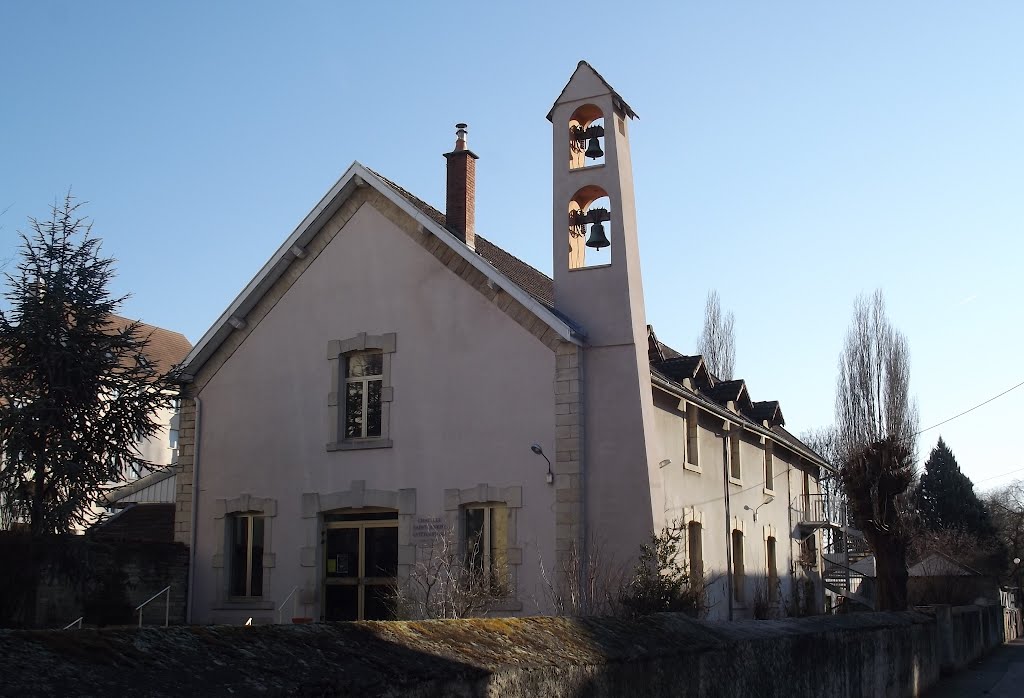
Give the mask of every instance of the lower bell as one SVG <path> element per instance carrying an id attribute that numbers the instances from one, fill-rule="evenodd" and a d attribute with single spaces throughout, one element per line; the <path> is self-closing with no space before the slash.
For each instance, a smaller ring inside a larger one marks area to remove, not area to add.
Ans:
<path id="1" fill-rule="evenodd" d="M 602 223 L 598 221 L 591 226 L 590 235 L 585 244 L 588 247 L 598 250 L 611 245 L 607 237 Z"/>
<path id="2" fill-rule="evenodd" d="M 595 159 L 602 157 L 604 154 L 597 137 L 590 138 L 590 140 L 585 153 L 586 158 Z"/>

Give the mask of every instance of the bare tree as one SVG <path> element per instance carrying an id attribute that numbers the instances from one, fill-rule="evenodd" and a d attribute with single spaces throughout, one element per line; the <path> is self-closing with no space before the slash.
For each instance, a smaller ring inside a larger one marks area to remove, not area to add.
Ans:
<path id="1" fill-rule="evenodd" d="M 878 610 L 903 610 L 907 602 L 907 548 L 912 533 L 909 488 L 915 477 L 914 439 L 918 424 L 916 404 L 909 394 L 910 354 L 904 336 L 891 325 L 886 314 L 883 293 L 878 289 L 871 297 L 860 296 L 855 300 L 853 317 L 839 361 L 835 408 L 837 451 L 842 466 L 841 475 L 853 522 L 864 534 L 876 557 Z"/>
<path id="2" fill-rule="evenodd" d="M 703 330 L 698 343 L 698 351 L 703 357 L 707 368 L 718 378 L 725 380 L 732 380 L 734 375 L 736 353 L 734 323 L 734 316 L 731 311 L 723 315 L 717 290 L 713 290 L 708 293 L 706 304 Z"/>
<path id="3" fill-rule="evenodd" d="M 1024 545 L 1024 481 L 1018 480 L 990 492 L 984 498 L 997 530 L 997 534 L 1007 550 L 1007 566 L 1004 572 L 1004 578 L 1020 588 L 1024 582 Z"/>
<path id="4" fill-rule="evenodd" d="M 620 590 L 623 584 L 623 569 L 607 554 L 604 543 L 590 535 L 587 542 L 586 560 L 578 545 L 574 541 L 564 559 L 550 572 L 538 555 L 538 563 L 545 603 L 555 615 L 576 617 L 603 615 L 617 615 L 621 613 Z"/>
<path id="5" fill-rule="evenodd" d="M 502 555 L 485 562 L 480 540 L 472 538 L 466 542 L 465 549 L 460 548 L 455 530 L 449 527 L 437 530 L 430 541 L 418 547 L 416 560 L 406 580 L 396 590 L 394 601 L 394 615 L 401 619 L 446 619 L 482 616 L 495 600 L 507 596 L 510 590 L 509 569 Z"/>

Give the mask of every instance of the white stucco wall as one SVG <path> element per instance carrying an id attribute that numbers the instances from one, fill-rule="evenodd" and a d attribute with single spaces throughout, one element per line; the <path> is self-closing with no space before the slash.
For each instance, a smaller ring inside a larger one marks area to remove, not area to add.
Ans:
<path id="1" fill-rule="evenodd" d="M 743 433 L 741 448 L 741 477 L 739 483 L 729 481 L 727 489 L 721 418 L 701 411 L 699 419 L 699 472 L 684 465 L 686 432 L 683 412 L 677 409 L 680 398 L 655 390 L 655 424 L 662 461 L 669 459 L 670 463 L 660 467 L 663 496 L 661 521 L 655 523 L 659 528 L 676 519 L 701 521 L 702 528 L 702 549 L 705 574 L 710 583 L 708 588 L 709 618 L 726 620 L 729 614 L 728 555 L 731 531 L 738 526 L 744 533 L 744 567 L 747 577 L 744 603 L 733 602 L 733 619 L 752 618 L 755 577 L 767 577 L 766 542 L 769 535 L 776 537 L 777 570 L 781 584 L 780 600 L 790 603 L 794 575 L 803 573 L 793 560 L 800 554 L 796 516 L 790 512 L 790 501 L 802 490 L 802 477 L 797 458 L 777 445 L 774 452 L 774 499 L 769 502 L 765 490 L 764 451 L 758 435 L 748 432 Z M 812 492 L 818 491 L 812 477 Z M 752 515 L 757 507 L 757 521 Z"/>
<path id="2" fill-rule="evenodd" d="M 255 612 L 220 604 L 213 558 L 223 537 L 223 519 L 214 519 L 216 500 L 236 498 L 243 494 L 277 500 L 268 549 L 275 556 L 263 597 L 275 607 L 294 587 L 306 585 L 300 549 L 316 545 L 302 511 L 303 493 L 327 494 L 349 490 L 353 482 L 363 480 L 367 490 L 415 489 L 416 517 L 443 516 L 445 488 L 468 489 L 484 482 L 493 487 L 523 487 L 516 536 L 524 560 L 518 569 L 518 595 L 524 614 L 538 610 L 533 599 L 544 599 L 537 573 L 539 556 L 551 564 L 554 556 L 554 489 L 545 482 L 546 463 L 529 449 L 537 442 L 554 458 L 554 353 L 365 203 L 199 393 L 202 402 L 194 608 L 194 622 L 240 622 Z M 392 357 L 391 448 L 328 452 L 327 395 L 332 389 L 327 343 L 361 334 L 396 333 L 396 350 Z M 313 600 L 302 612 L 319 618 L 319 598 Z"/>

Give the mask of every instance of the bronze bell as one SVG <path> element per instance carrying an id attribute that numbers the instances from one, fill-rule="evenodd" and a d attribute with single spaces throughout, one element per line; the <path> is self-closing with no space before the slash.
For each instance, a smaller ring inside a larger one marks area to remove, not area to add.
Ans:
<path id="1" fill-rule="evenodd" d="M 602 157 L 604 154 L 597 137 L 592 137 L 585 152 L 586 158 L 595 159 Z"/>
<path id="2" fill-rule="evenodd" d="M 585 244 L 588 247 L 598 250 L 611 245 L 607 237 L 602 223 L 599 221 L 592 224 L 589 238 Z"/>

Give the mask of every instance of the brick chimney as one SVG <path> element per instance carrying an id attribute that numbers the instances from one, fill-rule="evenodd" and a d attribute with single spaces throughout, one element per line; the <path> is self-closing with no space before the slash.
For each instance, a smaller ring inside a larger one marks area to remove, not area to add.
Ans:
<path id="1" fill-rule="evenodd" d="M 457 138 L 454 151 L 443 154 L 447 161 L 446 216 L 446 226 L 471 248 L 475 250 L 475 160 L 479 157 L 467 148 L 467 123 L 456 124 Z"/>

